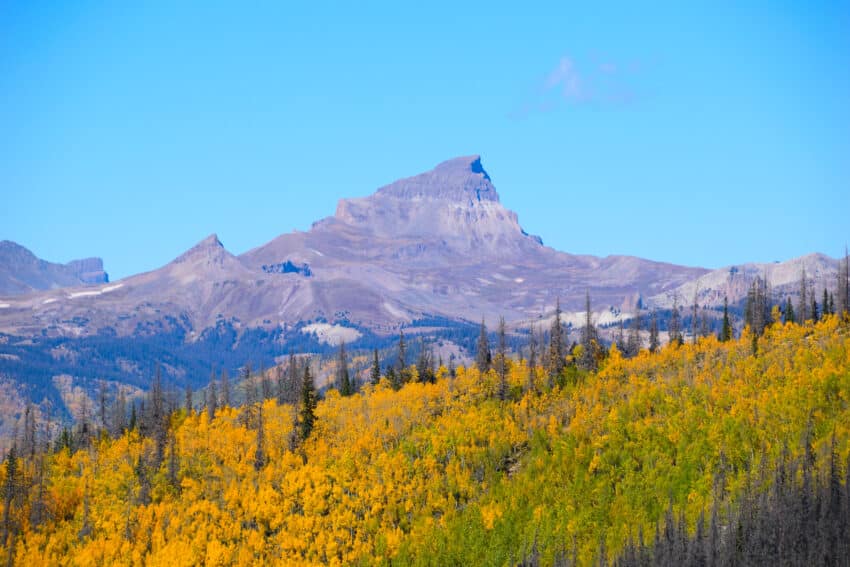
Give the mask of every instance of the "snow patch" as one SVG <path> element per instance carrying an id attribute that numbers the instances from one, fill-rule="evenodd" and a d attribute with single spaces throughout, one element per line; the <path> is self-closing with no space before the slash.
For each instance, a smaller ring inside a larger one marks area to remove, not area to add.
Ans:
<path id="1" fill-rule="evenodd" d="M 101 295 L 115 290 L 123 287 L 123 283 L 107 286 L 99 290 L 83 291 L 70 293 L 67 297 L 68 299 L 72 299 L 80 297 L 89 297 Z"/>
<path id="2" fill-rule="evenodd" d="M 68 295 L 68 299 L 72 299 L 80 297 L 85 297 L 96 296 L 101 294 L 101 290 L 95 290 L 93 291 L 88 291 L 74 292 Z"/>
<path id="3" fill-rule="evenodd" d="M 47 298 L 49 299 L 45 299 L 42 303 L 44 305 L 56 302 L 59 299 L 55 298 Z"/>
<path id="4" fill-rule="evenodd" d="M 406 313 L 387 302 L 384 302 L 383 307 L 389 314 L 398 319 L 402 319 L 403 320 L 408 318 Z"/>
<path id="5" fill-rule="evenodd" d="M 342 342 L 352 342 L 360 338 L 361 333 L 355 329 L 338 325 L 333 325 L 325 323 L 313 323 L 302 328 L 300 332 L 308 334 L 315 333 L 319 341 L 332 345 L 338 345 Z"/>
<path id="6" fill-rule="evenodd" d="M 324 257 L 325 255 L 321 252 L 315 249 L 311 249 L 313 248 L 309 249 L 311 251 L 319 256 L 320 256 Z"/>
<path id="7" fill-rule="evenodd" d="M 11 305 L 8 303 L 0 303 L 0 308 L 9 308 Z"/>
<path id="8" fill-rule="evenodd" d="M 516 283 L 522 283 L 525 281 L 524 278 L 518 277 L 513 280 Z"/>

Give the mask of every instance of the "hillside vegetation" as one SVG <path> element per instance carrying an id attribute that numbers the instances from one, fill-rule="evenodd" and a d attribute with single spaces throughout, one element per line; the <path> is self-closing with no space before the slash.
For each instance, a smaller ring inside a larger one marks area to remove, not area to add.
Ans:
<path id="1" fill-rule="evenodd" d="M 164 427 L 136 425 L 115 436 L 93 432 L 84 443 L 67 438 L 46 448 L 36 439 L 15 448 L 0 471 L 4 497 L 3 554 L 18 565 L 164 565 L 355 564 L 430 565 L 591 564 L 621 557 L 626 564 L 637 554 L 647 560 L 675 523 L 682 539 L 707 537 L 709 515 L 717 538 L 733 548 L 739 536 L 730 527 L 759 485 L 766 494 L 778 472 L 794 486 L 832 486 L 845 523 L 849 509 L 845 480 L 850 443 L 850 334 L 834 315 L 814 324 L 771 324 L 762 335 L 719 343 L 713 336 L 626 359 L 613 347 L 595 372 L 580 371 L 568 356 L 560 376 L 549 377 L 542 368 L 529 369 L 525 361 L 508 361 L 506 385 L 494 369 L 482 374 L 475 368 L 439 369 L 433 382 L 418 382 L 415 367 L 410 367 L 411 381 L 396 391 L 386 378 L 347 397 L 333 390 L 315 404 L 313 428 L 306 427 L 303 403 L 280 405 L 276 399 L 214 410 L 164 412 L 150 403 L 147 409 Z M 822 557 L 816 533 L 805 548 L 815 563 L 841 560 Z M 806 513 L 827 514 L 829 506 L 809 506 Z M 846 549 L 847 532 L 839 533 L 840 549 Z"/>

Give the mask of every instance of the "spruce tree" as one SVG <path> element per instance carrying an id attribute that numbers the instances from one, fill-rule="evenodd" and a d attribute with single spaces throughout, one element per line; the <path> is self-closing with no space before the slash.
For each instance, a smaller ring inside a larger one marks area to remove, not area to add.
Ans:
<path id="1" fill-rule="evenodd" d="M 231 394 L 229 378 L 228 374 L 226 369 L 222 369 L 220 378 L 221 390 L 221 402 L 222 406 L 227 407 L 231 406 Z"/>
<path id="2" fill-rule="evenodd" d="M 640 311 L 637 310 L 633 319 L 630 329 L 627 345 L 627 353 L 630 358 L 638 355 L 642 346 L 641 344 L 640 331 L 641 333 Z"/>
<path id="3" fill-rule="evenodd" d="M 598 343 L 598 338 L 596 329 L 592 322 L 591 299 L 590 301 L 589 291 L 586 291 L 585 312 L 585 321 L 581 336 L 582 353 L 579 362 L 580 366 L 586 370 L 595 370 L 597 365 L 596 358 L 596 351 Z"/>
<path id="4" fill-rule="evenodd" d="M 500 317 L 498 336 L 496 363 L 496 370 L 499 378 L 497 394 L 499 399 L 503 401 L 507 399 L 508 392 L 507 369 L 507 356 L 506 333 L 506 327 L 504 317 Z"/>
<path id="5" fill-rule="evenodd" d="M 673 309 L 672 307 L 671 315 L 668 327 L 668 331 L 669 343 L 673 344 L 673 343 L 681 345 L 683 343 L 683 339 L 681 331 L 681 317 L 678 305 L 678 297 L 674 295 Z"/>
<path id="6" fill-rule="evenodd" d="M 406 347 L 403 330 L 400 330 L 398 345 L 398 353 L 396 373 L 396 378 L 400 384 L 406 383 L 408 380 L 408 373 L 407 362 Z"/>
<path id="7" fill-rule="evenodd" d="M 208 416 L 211 421 L 214 417 L 217 409 L 218 401 L 218 397 L 216 385 L 216 375 L 214 369 L 211 374 L 210 382 L 207 389 L 206 396 L 206 403 Z"/>
<path id="8" fill-rule="evenodd" d="M 562 312 L 560 306 L 559 297 L 556 301 L 555 314 L 550 333 L 550 338 L 548 358 L 548 367 L 550 383 L 560 377 L 566 364 L 565 357 L 565 336 L 561 318 Z"/>
<path id="9" fill-rule="evenodd" d="M 723 316 L 721 329 L 719 339 L 722 342 L 726 342 L 732 339 L 732 327 L 728 307 L 728 297 L 724 296 Z"/>
<path id="10" fill-rule="evenodd" d="M 823 315 L 830 315 L 832 312 L 830 308 L 829 301 L 829 296 L 826 287 L 824 287 L 822 301 L 822 311 Z"/>
<path id="11" fill-rule="evenodd" d="M 315 411 L 317 404 L 317 396 L 313 379 L 310 370 L 309 360 L 305 365 L 302 383 L 301 396 L 301 411 L 300 416 L 301 438 L 302 442 L 310 436 L 316 420 Z"/>
<path id="12" fill-rule="evenodd" d="M 265 441 L 264 423 L 263 402 L 260 401 L 258 411 L 256 444 L 254 459 L 254 468 L 258 471 L 262 469 L 266 464 Z"/>
<path id="13" fill-rule="evenodd" d="M 651 316 L 649 334 L 649 351 L 654 353 L 658 350 L 660 346 L 658 322 L 657 313 L 655 309 L 653 309 Z"/>
<path id="14" fill-rule="evenodd" d="M 477 340 L 476 357 L 476 365 L 480 373 L 483 374 L 489 370 L 491 363 L 491 354 L 487 330 L 484 318 L 482 317 L 478 341 Z"/>
<path id="15" fill-rule="evenodd" d="M 375 348 L 373 354 L 373 360 L 370 375 L 370 380 L 371 384 L 375 386 L 379 384 L 381 378 L 379 357 L 377 348 Z"/>
<path id="16" fill-rule="evenodd" d="M 797 315 L 799 316 L 801 323 L 805 323 L 810 317 L 808 302 L 807 283 L 806 270 L 802 267 L 800 281 L 800 294 Z"/>
<path id="17" fill-rule="evenodd" d="M 784 311 L 784 323 L 796 323 L 796 317 L 792 302 L 790 297 L 786 298 L 786 303 Z"/>
<path id="18" fill-rule="evenodd" d="M 536 329 L 533 323 L 530 328 L 529 337 L 529 351 L 528 366 L 527 391 L 536 391 L 536 382 L 535 377 L 538 354 L 538 346 Z"/>
<path id="19" fill-rule="evenodd" d="M 343 340 L 340 344 L 338 359 L 338 375 L 337 386 L 341 395 L 344 396 L 349 396 L 353 393 L 353 389 L 349 373 L 347 357 L 345 350 L 345 344 Z"/>

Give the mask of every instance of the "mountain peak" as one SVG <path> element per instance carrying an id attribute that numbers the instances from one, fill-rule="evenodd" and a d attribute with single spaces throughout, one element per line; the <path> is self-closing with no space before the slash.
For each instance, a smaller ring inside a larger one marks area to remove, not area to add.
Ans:
<path id="1" fill-rule="evenodd" d="M 215 259 L 219 259 L 230 254 L 226 250 L 216 234 L 214 233 L 206 237 L 176 259 L 174 263 L 182 263 L 196 258 Z"/>
<path id="2" fill-rule="evenodd" d="M 442 162 L 431 170 L 412 177 L 401 179 L 379 189 L 374 196 L 387 196 L 407 200 L 419 200 L 424 199 L 462 202 L 499 201 L 499 196 L 482 164 L 479 154 L 452 159 Z"/>

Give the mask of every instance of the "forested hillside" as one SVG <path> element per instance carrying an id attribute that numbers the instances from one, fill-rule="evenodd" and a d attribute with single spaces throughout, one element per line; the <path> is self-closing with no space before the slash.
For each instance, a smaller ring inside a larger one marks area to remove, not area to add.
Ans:
<path id="1" fill-rule="evenodd" d="M 534 354 L 543 365 L 507 359 L 503 343 L 474 368 L 439 368 L 433 375 L 412 365 L 373 380 L 354 393 L 349 384 L 318 399 L 308 367 L 279 376 L 279 389 L 270 378 L 247 383 L 246 404 L 230 408 L 216 392 L 207 392 L 203 407 L 189 397 L 184 408 L 171 411 L 156 381 L 144 406 L 115 428 L 68 431 L 56 440 L 45 440 L 40 424 L 28 424 L 0 470 L 3 491 L 2 546 L 10 564 L 137 565 L 381 564 L 424 565 L 680 564 L 756 563 L 767 560 L 765 541 L 783 541 L 812 564 L 848 564 L 848 483 L 850 447 L 850 336 L 847 321 L 832 315 L 818 322 L 766 324 L 763 332 L 721 342 L 713 336 L 624 357 L 615 346 L 606 352 L 590 337 L 570 353 Z"/>

